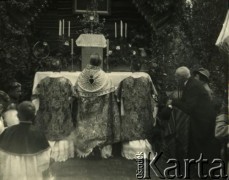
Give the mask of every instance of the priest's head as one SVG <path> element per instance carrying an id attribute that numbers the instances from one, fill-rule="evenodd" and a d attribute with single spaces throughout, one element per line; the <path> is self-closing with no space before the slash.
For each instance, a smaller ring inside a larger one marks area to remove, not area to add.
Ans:
<path id="1" fill-rule="evenodd" d="M 102 62 L 101 56 L 98 54 L 92 54 L 90 57 L 90 64 L 94 66 L 100 66 Z"/>

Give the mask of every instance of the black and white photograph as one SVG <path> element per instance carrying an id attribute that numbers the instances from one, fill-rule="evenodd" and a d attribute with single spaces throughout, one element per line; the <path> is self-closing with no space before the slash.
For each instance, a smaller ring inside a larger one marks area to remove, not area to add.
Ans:
<path id="1" fill-rule="evenodd" d="M 95 1 L 89 0 L 75 0 L 74 5 L 75 3 L 75 7 L 74 12 L 79 13 L 83 13 L 87 11 L 87 10 L 91 8 L 91 3 L 95 3 L 95 7 L 96 7 L 98 13 L 101 14 L 109 14 L 110 12 L 110 0 L 99 0 Z"/>
<path id="2" fill-rule="evenodd" d="M 0 180 L 129 180 L 150 179 L 154 180 L 167 179 L 222 179 L 229 180 L 229 138 L 228 97 L 229 83 L 228 79 L 229 45 L 229 0 L 0 0 Z"/>

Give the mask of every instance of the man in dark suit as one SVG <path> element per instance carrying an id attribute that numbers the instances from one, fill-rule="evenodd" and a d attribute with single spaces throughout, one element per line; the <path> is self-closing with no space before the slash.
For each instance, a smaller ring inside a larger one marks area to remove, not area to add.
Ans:
<path id="1" fill-rule="evenodd" d="M 214 136 L 215 121 L 216 115 L 213 104 L 212 104 L 207 91 L 206 91 L 201 83 L 197 80 L 191 77 L 190 70 L 186 67 L 182 66 L 177 69 L 175 73 L 175 77 L 182 92 L 181 98 L 173 100 L 174 101 L 169 100 L 168 105 L 170 106 L 174 106 L 186 113 L 191 117 L 189 133 L 189 145 L 188 158 L 194 158 L 195 160 L 199 159 L 201 152 L 204 158 L 209 159 L 210 163 L 213 158 L 219 157 L 219 145 L 217 141 Z"/>

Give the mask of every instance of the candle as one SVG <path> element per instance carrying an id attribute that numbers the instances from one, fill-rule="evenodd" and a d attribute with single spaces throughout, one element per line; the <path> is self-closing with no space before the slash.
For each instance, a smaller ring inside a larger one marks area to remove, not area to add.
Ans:
<path id="1" fill-rule="evenodd" d="M 109 54 L 109 39 L 107 39 L 107 57 Z"/>
<path id="2" fill-rule="evenodd" d="M 68 21 L 68 37 L 70 37 L 70 21 Z"/>
<path id="3" fill-rule="evenodd" d="M 127 38 L 127 23 L 125 23 L 125 38 Z"/>
<path id="4" fill-rule="evenodd" d="M 115 21 L 115 38 L 117 38 L 117 23 Z"/>
<path id="5" fill-rule="evenodd" d="M 65 24 L 65 20 L 63 18 L 63 25 L 62 23 L 63 27 L 62 33 L 64 36 L 64 30 Z"/>
<path id="6" fill-rule="evenodd" d="M 59 36 L 61 36 L 62 32 L 61 33 L 62 25 L 61 20 L 59 20 Z"/>
<path id="7" fill-rule="evenodd" d="M 73 50 L 74 44 L 73 43 L 73 39 L 71 39 L 71 55 L 73 55 Z"/>
<path id="8" fill-rule="evenodd" d="M 120 36 L 123 37 L 123 23 L 121 19 L 120 24 Z"/>

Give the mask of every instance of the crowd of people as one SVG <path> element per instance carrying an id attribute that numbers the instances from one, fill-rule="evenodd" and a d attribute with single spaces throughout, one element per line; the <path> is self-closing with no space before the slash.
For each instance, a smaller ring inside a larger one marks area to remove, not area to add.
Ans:
<path id="1" fill-rule="evenodd" d="M 158 108 L 157 92 L 150 78 L 144 77 L 140 74 L 141 63 L 133 63 L 131 68 L 135 71 L 128 77 L 121 81 L 118 87 L 114 87 L 110 78 L 100 67 L 101 59 L 99 55 L 95 54 L 90 56 L 90 63 L 80 74 L 74 86 L 72 86 L 70 81 L 63 77 L 45 77 L 37 86 L 32 98 L 39 99 L 39 107 L 35 108 L 34 104 L 29 101 L 18 102 L 18 95 L 20 95 L 20 84 L 15 83 L 7 93 L 0 90 L 0 179 L 35 179 L 41 179 L 47 174 L 51 162 L 64 161 L 75 156 L 82 157 L 88 157 L 99 154 L 103 158 L 112 157 L 112 150 L 118 143 L 121 147 L 120 155 L 127 159 L 135 159 L 138 152 L 149 153 L 164 152 L 165 158 L 190 159 L 198 159 L 201 154 L 210 161 L 216 158 L 221 158 L 226 162 L 228 148 L 226 142 L 229 135 L 228 128 L 228 114 L 227 103 L 221 101 L 220 106 L 215 103 L 215 96 L 208 84 L 210 74 L 207 69 L 201 68 L 193 72 L 193 76 L 188 68 L 183 66 L 178 68 L 175 73 L 175 77 L 178 87 L 176 94 L 169 97 L 165 106 Z M 192 175 L 195 176 L 195 170 L 194 166 Z"/>

